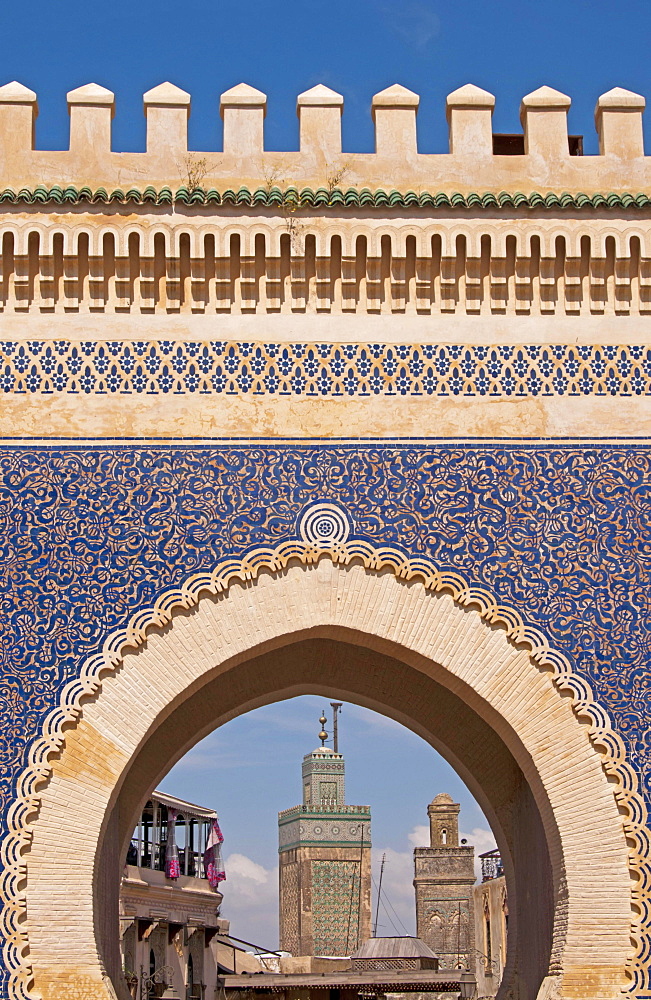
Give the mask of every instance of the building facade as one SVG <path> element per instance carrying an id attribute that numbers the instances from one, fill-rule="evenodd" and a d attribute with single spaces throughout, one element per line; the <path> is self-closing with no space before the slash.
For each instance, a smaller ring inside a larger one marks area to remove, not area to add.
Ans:
<path id="1" fill-rule="evenodd" d="M 125 1000 L 118 934 L 118 890 L 134 809 L 201 733 L 258 704 L 324 688 L 402 720 L 455 760 L 487 805 L 513 886 L 508 903 L 515 928 L 501 988 L 514 997 L 611 1000 L 651 994 L 651 853 L 647 677 L 651 644 L 651 547 L 647 544 L 651 433 L 651 160 L 643 151 L 643 97 L 615 88 L 597 100 L 595 156 L 567 135 L 569 97 L 545 85 L 519 101 L 522 134 L 511 144 L 493 135 L 494 95 L 469 84 L 448 95 L 449 151 L 425 154 L 418 147 L 419 96 L 396 84 L 372 97 L 375 152 L 342 151 L 342 96 L 320 85 L 298 96 L 299 149 L 265 150 L 266 95 L 243 84 L 222 93 L 223 145 L 217 152 L 187 148 L 191 96 L 168 82 L 145 93 L 146 151 L 112 149 L 113 93 L 94 83 L 69 92 L 70 138 L 61 151 L 34 148 L 37 94 L 15 82 L 0 88 L 1 545 L 3 621 L 0 775 L 1 993 L 12 999 Z"/>
<path id="2" fill-rule="evenodd" d="M 495 850 L 480 856 L 481 866 L 481 882 L 473 888 L 473 906 L 475 927 L 476 957 L 475 971 L 479 998 L 492 998 L 496 996 L 503 977 L 507 958 L 507 940 L 509 919 L 508 896 L 500 851 Z"/>
<path id="3" fill-rule="evenodd" d="M 279 813 L 279 900 L 280 948 L 297 956 L 348 956 L 371 936 L 371 807 L 345 804 L 345 763 L 343 755 L 323 745 L 303 758 L 302 772 L 303 804 Z"/>
<path id="4" fill-rule="evenodd" d="M 474 964 L 474 916 L 472 906 L 472 892 L 475 881 L 474 847 L 459 843 L 458 818 L 460 807 L 447 793 L 439 793 L 428 807 L 430 830 L 430 846 L 415 848 L 414 855 L 417 937 L 430 947 L 439 960 L 441 968 L 472 968 Z"/>
<path id="5" fill-rule="evenodd" d="M 134 1000 L 160 996 L 171 986 L 183 1000 L 204 1000 L 214 995 L 219 967 L 219 951 L 229 930 L 229 922 L 219 916 L 223 897 L 217 887 L 219 883 L 207 877 L 205 853 L 212 825 L 217 822 L 217 813 L 156 790 L 145 805 L 127 853 L 127 859 L 120 887 L 120 942 L 125 981 Z"/>

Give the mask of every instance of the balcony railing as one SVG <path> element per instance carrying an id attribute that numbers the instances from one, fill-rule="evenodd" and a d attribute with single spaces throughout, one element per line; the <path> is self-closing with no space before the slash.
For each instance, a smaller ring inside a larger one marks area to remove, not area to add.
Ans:
<path id="1" fill-rule="evenodd" d="M 501 855 L 498 849 L 480 855 L 481 868 L 482 872 L 482 883 L 504 875 L 504 870 Z"/>
<path id="2" fill-rule="evenodd" d="M 140 864 L 138 860 L 138 841 L 135 837 L 131 842 L 127 855 L 127 864 L 134 865 L 144 868 L 160 871 L 165 871 L 165 860 L 166 846 L 165 842 L 146 845 L 145 849 L 141 851 Z M 179 854 L 180 869 L 181 875 L 198 878 L 205 878 L 202 853 L 190 851 L 183 847 L 179 847 Z"/>

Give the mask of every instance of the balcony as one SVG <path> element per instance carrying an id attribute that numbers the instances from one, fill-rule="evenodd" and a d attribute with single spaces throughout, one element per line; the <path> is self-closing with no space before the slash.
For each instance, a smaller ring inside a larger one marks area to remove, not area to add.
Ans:
<path id="1" fill-rule="evenodd" d="M 504 875 L 504 870 L 501 855 L 499 851 L 497 849 L 485 853 L 479 856 L 481 865 L 482 877 L 482 882 L 486 882 Z"/>

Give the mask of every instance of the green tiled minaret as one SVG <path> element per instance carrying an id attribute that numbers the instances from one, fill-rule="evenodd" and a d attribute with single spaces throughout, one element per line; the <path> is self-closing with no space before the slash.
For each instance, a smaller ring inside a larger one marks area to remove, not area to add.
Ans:
<path id="1" fill-rule="evenodd" d="M 303 758 L 302 770 L 303 804 L 279 813 L 279 874 L 280 948 L 295 955 L 341 956 L 349 955 L 370 936 L 371 893 L 371 815 L 369 806 L 349 805 L 345 804 L 345 763 L 343 755 L 325 745 L 328 735 L 323 728 L 319 734 L 321 746 Z M 320 720 L 322 728 L 326 721 L 323 714 Z"/>

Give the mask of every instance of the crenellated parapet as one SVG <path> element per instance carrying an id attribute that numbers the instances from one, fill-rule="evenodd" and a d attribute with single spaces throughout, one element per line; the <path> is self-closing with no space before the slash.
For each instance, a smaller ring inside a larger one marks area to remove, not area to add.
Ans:
<path id="1" fill-rule="evenodd" d="M 384 188 L 402 191 L 507 192 L 641 193 L 651 186 L 651 159 L 644 155 L 642 128 L 643 97 L 617 87 L 598 99 L 595 115 L 600 155 L 577 156 L 581 148 L 568 140 L 567 115 L 571 98 L 546 86 L 522 98 L 520 113 L 523 133 L 505 146 L 493 137 L 492 120 L 495 98 L 488 92 L 469 84 L 448 95 L 449 153 L 427 155 L 418 151 L 417 115 L 420 97 L 400 85 L 392 86 L 373 96 L 371 110 L 375 129 L 376 153 L 342 153 L 341 132 L 343 97 L 321 84 L 298 96 L 300 150 L 281 152 L 265 150 L 264 123 L 267 107 L 267 95 L 243 83 L 221 94 L 220 113 L 223 120 L 223 151 L 189 151 L 187 126 L 191 108 L 191 95 L 168 82 L 149 90 L 143 97 L 147 128 L 146 153 L 114 152 L 111 145 L 111 123 L 115 109 L 114 93 L 93 83 L 76 89 L 67 95 L 70 118 L 69 150 L 47 151 L 34 149 L 34 124 L 38 111 L 37 94 L 16 82 L 0 87 L 0 189 L 66 188 L 120 190 L 186 186 L 222 190 L 244 186 L 253 190 L 274 185 L 330 189 L 344 185 L 359 190 Z"/>
<path id="2" fill-rule="evenodd" d="M 147 135 L 146 153 L 120 153 L 110 150 L 114 93 L 93 83 L 69 92 L 70 148 L 62 152 L 34 150 L 35 93 L 14 82 L 0 88 L 0 314 L 24 314 L 219 314 L 276 313 L 557 316 L 643 316 L 651 313 L 651 158 L 644 156 L 642 133 L 643 98 L 618 88 L 600 97 L 595 113 L 601 153 L 583 157 L 577 137 L 567 137 L 568 97 L 545 86 L 521 100 L 522 135 L 493 136 L 494 96 L 478 87 L 464 85 L 446 98 L 451 150 L 446 154 L 419 154 L 417 132 L 418 95 L 395 84 L 371 100 L 377 151 L 371 155 L 341 152 L 342 96 L 320 84 L 297 97 L 301 149 L 295 152 L 272 152 L 263 148 L 267 95 L 243 83 L 222 94 L 223 152 L 188 152 L 187 133 L 191 95 L 167 82 L 144 94 Z M 12 327 L 12 337 L 30 336 Z"/>

